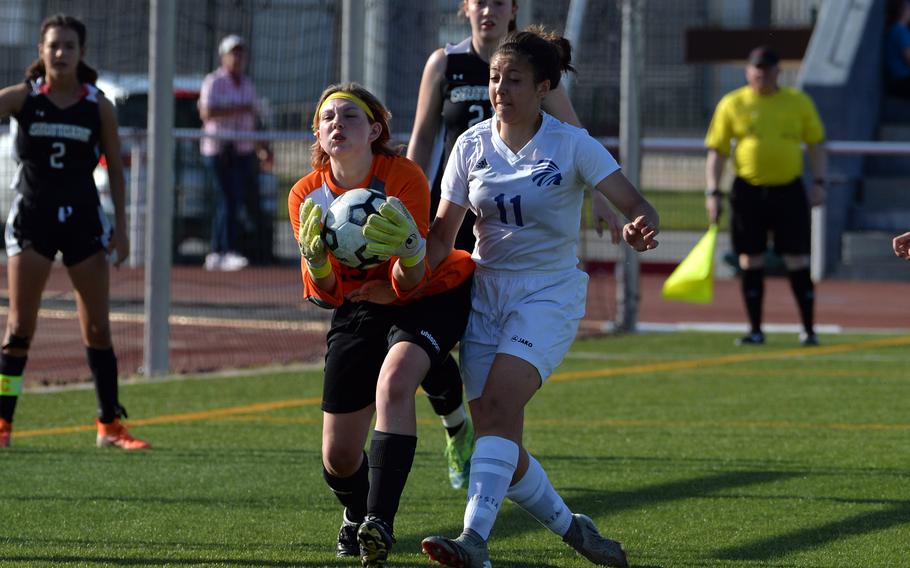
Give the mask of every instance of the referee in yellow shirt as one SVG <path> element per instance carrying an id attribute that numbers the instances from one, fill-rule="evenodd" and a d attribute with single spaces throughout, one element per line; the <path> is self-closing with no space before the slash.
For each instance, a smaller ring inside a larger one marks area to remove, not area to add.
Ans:
<path id="1" fill-rule="evenodd" d="M 762 309 L 764 290 L 764 254 L 768 247 L 769 235 L 773 235 L 774 250 L 783 258 L 805 331 L 800 334 L 801 345 L 810 346 L 819 344 L 814 329 L 814 287 L 809 270 L 809 258 L 811 247 L 810 206 L 823 205 L 825 198 L 826 155 L 823 148 L 824 128 L 812 100 L 797 89 L 778 86 L 779 56 L 767 46 L 760 46 L 750 52 L 745 74 L 748 84 L 725 95 L 717 105 L 705 139 L 707 150 L 706 171 L 707 191 L 706 206 L 710 220 L 716 223 L 721 215 L 723 194 L 719 188 L 720 179 L 734 139 L 733 165 L 736 176 L 730 193 L 732 242 L 742 273 L 742 291 L 751 327 L 751 332 L 736 341 L 740 345 L 761 345 L 765 340 L 762 330 Z M 813 180 L 807 193 L 802 178 L 803 170 L 802 143 L 806 143 Z"/>

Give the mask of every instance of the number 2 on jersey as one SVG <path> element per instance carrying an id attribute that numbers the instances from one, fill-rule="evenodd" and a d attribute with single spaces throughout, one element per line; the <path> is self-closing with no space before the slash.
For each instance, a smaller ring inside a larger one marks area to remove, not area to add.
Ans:
<path id="1" fill-rule="evenodd" d="M 473 126 L 484 120 L 484 107 L 480 105 L 470 105 L 468 109 L 469 112 L 476 115 L 468 120 L 468 128 Z"/>
<path id="2" fill-rule="evenodd" d="M 54 142 L 52 145 L 53 153 L 51 153 L 49 158 L 51 167 L 57 169 L 62 169 L 64 165 L 61 160 L 65 154 L 66 148 L 63 142 Z"/>
<path id="3" fill-rule="evenodd" d="M 521 199 L 519 194 L 508 201 L 512 205 L 514 220 L 515 220 L 514 224 L 520 227 L 523 226 L 523 222 L 520 203 Z M 507 224 L 509 223 L 507 210 L 505 200 L 505 194 L 499 194 L 494 199 L 498 208 L 501 222 Z"/>

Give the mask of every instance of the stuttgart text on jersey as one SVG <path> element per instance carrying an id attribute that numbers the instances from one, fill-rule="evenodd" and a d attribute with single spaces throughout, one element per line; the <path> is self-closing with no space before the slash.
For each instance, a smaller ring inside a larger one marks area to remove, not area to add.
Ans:
<path id="1" fill-rule="evenodd" d="M 28 133 L 33 137 L 42 137 L 61 138 L 74 140 L 82 142 L 88 142 L 92 132 L 91 129 L 81 126 L 70 124 L 55 123 L 35 122 L 30 125 Z"/>
<path id="2" fill-rule="evenodd" d="M 486 101 L 488 98 L 488 88 L 485 86 L 475 86 L 468 85 L 452 88 L 450 95 L 450 102 L 455 103 L 470 101 Z"/>

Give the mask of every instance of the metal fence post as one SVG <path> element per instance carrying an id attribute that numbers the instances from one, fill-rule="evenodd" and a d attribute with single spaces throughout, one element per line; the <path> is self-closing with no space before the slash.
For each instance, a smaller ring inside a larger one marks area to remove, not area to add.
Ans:
<path id="1" fill-rule="evenodd" d="M 620 156 L 624 174 L 634 186 L 638 187 L 640 182 L 641 150 L 639 91 L 639 74 L 641 53 L 640 46 L 641 30 L 640 15 L 644 0 L 622 0 L 622 34 L 620 104 Z M 638 253 L 626 245 L 622 263 L 617 266 L 617 307 L 616 326 L 618 330 L 626 332 L 636 331 L 640 290 L 640 267 Z"/>
<path id="2" fill-rule="evenodd" d="M 148 376 L 163 374 L 169 371 L 169 337 L 170 289 L 174 175 L 173 175 L 174 141 L 173 129 L 174 97 L 173 92 L 175 17 L 175 0 L 151 0 L 151 13 L 149 43 L 149 71 L 150 81 L 148 115 L 149 135 L 148 198 L 145 273 L 144 374 Z"/>

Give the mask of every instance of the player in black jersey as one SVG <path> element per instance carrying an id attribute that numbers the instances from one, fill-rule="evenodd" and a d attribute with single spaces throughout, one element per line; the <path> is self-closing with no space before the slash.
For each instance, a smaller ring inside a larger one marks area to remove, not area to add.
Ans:
<path id="1" fill-rule="evenodd" d="M 124 198 L 124 179 L 114 106 L 94 85 L 98 74 L 84 62 L 86 28 L 80 20 L 59 13 L 42 22 L 38 58 L 26 71 L 26 81 L 0 90 L 0 118 L 14 117 L 18 124 L 15 146 L 20 166 L 15 182 L 18 191 L 7 220 L 5 237 L 8 260 L 9 315 L 0 355 L 0 448 L 9 446 L 14 410 L 22 388 L 22 377 L 32 337 L 35 332 L 40 301 L 56 255 L 59 251 L 74 288 L 82 335 L 97 394 L 97 446 L 133 450 L 151 447 L 147 442 L 133 438 L 120 420 L 127 414 L 119 403 L 117 362 L 112 345 L 109 317 L 109 257 L 118 267 L 129 255 Z M 103 152 L 106 157 L 116 224 L 112 229 L 102 209 L 92 174 Z"/>
<path id="2" fill-rule="evenodd" d="M 474 125 L 492 117 L 493 113 L 488 91 L 490 58 L 507 33 L 514 30 L 518 7 L 516 0 L 464 0 L 458 12 L 469 20 L 472 35 L 457 44 L 438 49 L 429 56 L 422 76 L 414 124 L 406 156 L 421 166 L 432 182 L 430 219 L 434 219 L 440 198 L 441 179 L 445 164 L 458 136 Z M 444 364 L 434 368 L 424 381 L 424 391 L 428 386 L 446 392 L 444 396 L 430 397 L 435 409 L 443 418 L 449 434 L 446 451 L 452 487 L 465 487 L 468 478 L 473 429 L 464 409 L 461 393 L 461 379 L 458 366 L 450 356 Z M 598 235 L 607 227 L 614 245 L 620 241 L 622 224 L 613 212 L 606 199 L 598 191 L 591 191 Z M 545 111 L 560 120 L 576 126 L 581 126 L 567 93 L 561 86 L 550 91 L 543 104 Z M 472 252 L 475 241 L 473 231 L 475 216 L 468 210 L 455 241 L 455 248 Z M 442 156 L 438 156 L 438 140 L 441 135 L 443 141 Z"/>

